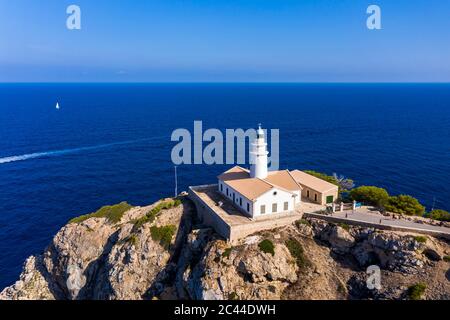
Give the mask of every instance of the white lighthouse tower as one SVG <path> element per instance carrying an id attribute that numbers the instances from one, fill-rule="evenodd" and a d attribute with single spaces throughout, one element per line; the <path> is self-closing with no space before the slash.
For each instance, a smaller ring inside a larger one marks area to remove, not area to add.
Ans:
<path id="1" fill-rule="evenodd" d="M 260 123 L 257 132 L 257 137 L 255 141 L 251 145 L 250 157 L 251 161 L 250 175 L 252 178 L 256 178 L 265 179 L 268 174 L 268 157 L 267 144 L 265 141 L 265 136 L 264 132 L 261 127 Z"/>

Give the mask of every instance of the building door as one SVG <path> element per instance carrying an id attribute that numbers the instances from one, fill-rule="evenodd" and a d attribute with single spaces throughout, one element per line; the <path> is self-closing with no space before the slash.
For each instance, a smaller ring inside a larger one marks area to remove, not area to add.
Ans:
<path id="1" fill-rule="evenodd" d="M 316 203 L 318 199 L 318 195 L 316 193 L 314 196 L 314 200 Z"/>
<path id="2" fill-rule="evenodd" d="M 329 204 L 333 203 L 334 199 L 335 198 L 331 195 L 332 196 L 327 196 L 326 199 L 326 203 Z"/>
<path id="3" fill-rule="evenodd" d="M 233 201 L 235 204 L 235 193 L 233 193 Z"/>

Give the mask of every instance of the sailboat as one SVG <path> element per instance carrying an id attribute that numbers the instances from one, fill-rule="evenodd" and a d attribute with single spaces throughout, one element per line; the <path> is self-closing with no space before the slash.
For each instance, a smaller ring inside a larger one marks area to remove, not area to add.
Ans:
<path id="1" fill-rule="evenodd" d="M 56 109 L 59 110 L 60 109 L 59 102 L 57 102 L 56 105 Z"/>

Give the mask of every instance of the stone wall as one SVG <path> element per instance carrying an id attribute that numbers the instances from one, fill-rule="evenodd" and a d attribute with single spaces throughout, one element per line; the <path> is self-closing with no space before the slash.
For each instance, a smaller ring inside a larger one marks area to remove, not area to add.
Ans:
<path id="1" fill-rule="evenodd" d="M 193 201 L 196 207 L 197 211 L 198 217 L 202 223 L 213 228 L 217 233 L 226 239 L 230 239 L 231 230 L 231 226 L 228 224 L 213 210 L 196 194 L 195 189 L 205 187 L 210 187 L 213 185 L 205 185 L 203 186 L 189 187 L 189 193 L 188 197 Z"/>
<path id="2" fill-rule="evenodd" d="M 297 212 L 288 214 L 276 214 L 264 217 L 264 219 L 260 218 L 248 221 L 248 222 L 231 225 L 222 219 L 220 215 L 216 213 L 213 209 L 209 207 L 205 201 L 195 192 L 202 188 L 214 187 L 216 185 L 205 185 L 201 186 L 189 187 L 189 198 L 194 202 L 197 209 L 198 215 L 203 224 L 211 227 L 220 235 L 232 244 L 236 244 L 241 239 L 247 236 L 264 230 L 268 230 L 284 226 L 293 223 L 293 222 L 302 218 L 302 214 Z"/>
<path id="3" fill-rule="evenodd" d="M 292 214 L 280 217 L 273 217 L 269 219 L 261 220 L 255 220 L 248 223 L 234 226 L 232 226 L 231 230 L 230 241 L 233 245 L 240 239 L 244 238 L 250 235 L 261 231 L 268 230 L 288 225 L 302 218 L 302 215 L 298 213 L 294 213 Z"/>
<path id="4" fill-rule="evenodd" d="M 390 225 L 367 222 L 357 220 L 347 219 L 320 214 L 312 213 L 304 213 L 304 217 L 306 218 L 310 217 L 311 218 L 321 219 L 329 222 L 338 223 L 345 223 L 345 224 L 358 226 L 370 228 L 374 228 L 382 230 L 387 230 L 416 233 L 425 234 L 446 239 L 450 239 L 450 235 L 437 231 L 414 228 L 399 226 L 394 226 Z"/>

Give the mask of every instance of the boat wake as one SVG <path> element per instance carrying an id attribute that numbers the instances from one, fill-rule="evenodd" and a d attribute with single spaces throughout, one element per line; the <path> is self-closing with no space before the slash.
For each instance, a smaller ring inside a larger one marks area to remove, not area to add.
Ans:
<path id="1" fill-rule="evenodd" d="M 83 147 L 68 149 L 59 150 L 33 153 L 14 156 L 11 156 L 0 158 L 0 164 L 4 164 L 13 162 L 22 161 L 39 158 L 64 155 L 67 154 L 76 153 L 104 148 L 120 145 L 130 144 L 140 142 L 151 140 L 150 137 L 146 139 L 131 140 L 125 141 L 117 142 L 92 146 Z"/>

